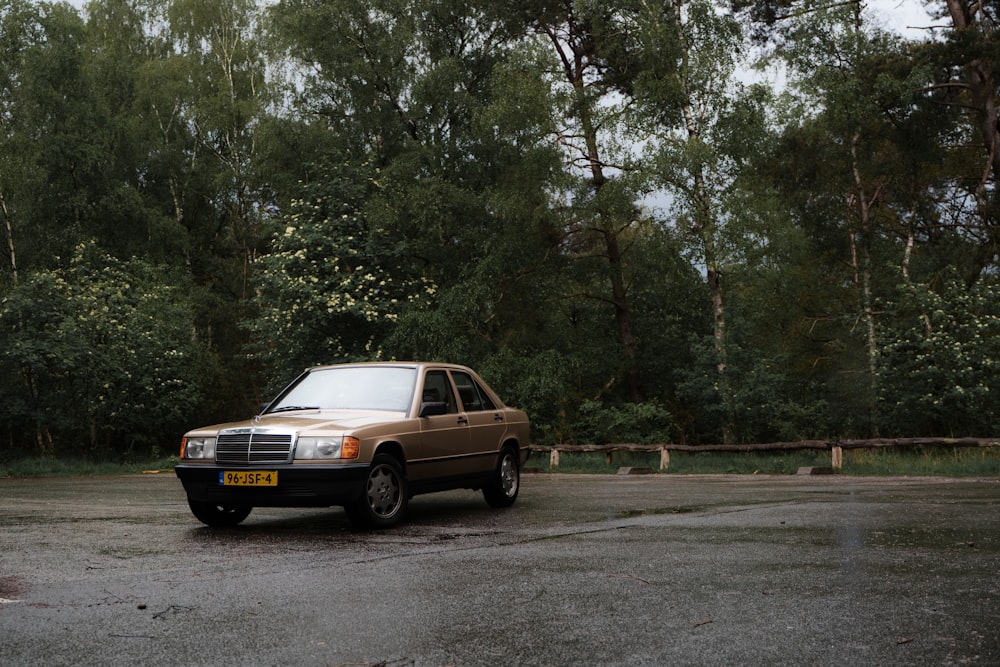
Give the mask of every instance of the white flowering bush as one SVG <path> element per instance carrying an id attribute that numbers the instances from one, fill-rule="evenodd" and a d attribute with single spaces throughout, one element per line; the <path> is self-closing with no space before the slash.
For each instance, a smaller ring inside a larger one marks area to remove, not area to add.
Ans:
<path id="1" fill-rule="evenodd" d="M 887 304 L 888 323 L 879 331 L 884 340 L 879 357 L 879 419 L 883 433 L 899 436 L 912 435 L 930 435 L 993 436 L 1000 430 L 1000 283 L 986 278 L 969 287 L 957 279 L 948 280 L 938 291 L 923 285 L 905 285 L 899 302 Z"/>
<path id="2" fill-rule="evenodd" d="M 386 232 L 369 222 L 362 209 L 373 183 L 367 172 L 348 165 L 331 168 L 323 181 L 301 185 L 302 195 L 291 202 L 275 228 L 271 249 L 257 261 L 257 316 L 250 324 L 253 354 L 268 365 L 275 381 L 287 381 L 289 375 L 310 365 L 357 360 L 373 360 L 382 357 L 381 343 L 394 327 L 404 307 L 432 292 L 431 286 L 409 275 L 402 252 Z"/>

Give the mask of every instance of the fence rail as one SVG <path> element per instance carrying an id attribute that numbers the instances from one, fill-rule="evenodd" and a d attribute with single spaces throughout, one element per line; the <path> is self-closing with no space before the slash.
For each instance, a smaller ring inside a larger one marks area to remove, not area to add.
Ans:
<path id="1" fill-rule="evenodd" d="M 531 445 L 532 452 L 549 453 L 551 469 L 559 466 L 560 453 L 604 453 L 610 466 L 615 452 L 660 452 L 660 470 L 668 470 L 671 452 L 745 452 L 815 450 L 829 450 L 831 454 L 831 469 L 842 469 L 843 449 L 859 449 L 921 447 L 1000 447 L 1000 438 L 877 438 L 875 439 L 821 440 L 734 445 L 715 444 L 699 445 L 686 445 L 666 443 L 646 445 L 629 443 L 597 445 Z"/>

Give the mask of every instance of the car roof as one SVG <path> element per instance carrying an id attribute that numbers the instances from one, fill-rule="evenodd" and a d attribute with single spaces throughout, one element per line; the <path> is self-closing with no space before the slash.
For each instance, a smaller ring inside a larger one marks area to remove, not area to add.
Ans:
<path id="1" fill-rule="evenodd" d="M 352 367 L 387 367 L 410 368 L 418 369 L 425 368 L 441 368 L 454 370 L 471 371 L 468 367 L 456 364 L 443 362 L 418 362 L 414 361 L 410 362 L 400 361 L 374 361 L 370 362 L 354 362 L 338 364 L 320 365 L 312 367 L 306 370 L 317 370 Z"/>

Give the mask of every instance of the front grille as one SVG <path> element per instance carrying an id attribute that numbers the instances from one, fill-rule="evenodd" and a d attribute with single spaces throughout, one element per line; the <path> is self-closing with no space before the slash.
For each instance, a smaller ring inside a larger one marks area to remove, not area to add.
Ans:
<path id="1" fill-rule="evenodd" d="M 232 432 L 220 432 L 216 446 L 216 461 L 222 463 L 282 463 L 290 461 L 292 444 L 292 435 L 287 433 L 277 433 L 254 429 L 242 429 Z"/>

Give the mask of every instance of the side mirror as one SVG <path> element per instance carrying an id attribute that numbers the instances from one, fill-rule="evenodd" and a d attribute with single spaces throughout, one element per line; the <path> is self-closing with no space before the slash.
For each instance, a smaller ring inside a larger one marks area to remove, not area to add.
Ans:
<path id="1" fill-rule="evenodd" d="M 448 413 L 447 402 L 442 402 L 433 401 L 431 402 L 423 402 L 420 408 L 419 417 L 423 418 L 433 416 L 444 415 Z"/>

